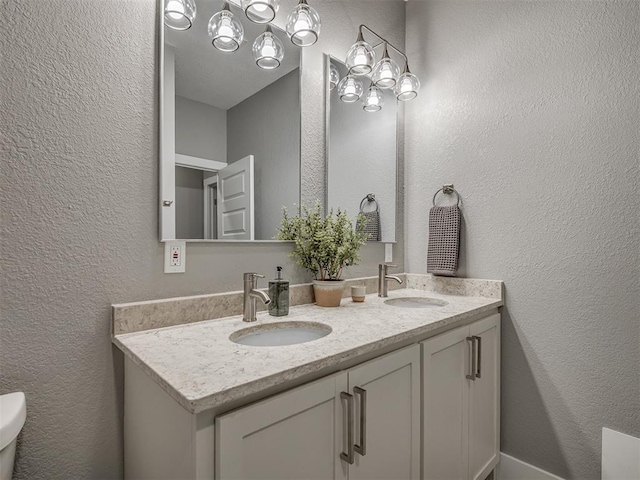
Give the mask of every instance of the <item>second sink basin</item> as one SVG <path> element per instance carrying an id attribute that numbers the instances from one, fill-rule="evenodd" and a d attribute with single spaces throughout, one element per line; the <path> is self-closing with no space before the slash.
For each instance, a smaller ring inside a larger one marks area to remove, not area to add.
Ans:
<path id="1" fill-rule="evenodd" d="M 449 303 L 443 300 L 424 297 L 403 297 L 401 298 L 396 298 L 385 300 L 384 303 L 390 305 L 398 307 L 409 308 L 436 308 L 444 306 Z"/>
<path id="2" fill-rule="evenodd" d="M 251 346 L 283 346 L 303 343 L 319 339 L 327 335 L 332 331 L 331 327 L 325 324 L 316 322 L 279 322 L 259 325 L 242 329 L 231 334 L 229 338 L 232 341 L 239 344 Z"/>

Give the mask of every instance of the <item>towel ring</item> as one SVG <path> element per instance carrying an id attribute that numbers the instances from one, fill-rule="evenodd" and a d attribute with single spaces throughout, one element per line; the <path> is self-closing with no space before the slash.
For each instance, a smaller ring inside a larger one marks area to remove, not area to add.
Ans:
<path id="1" fill-rule="evenodd" d="M 375 194 L 371 193 L 365 196 L 362 200 L 360 204 L 360 212 L 362 212 L 363 206 L 365 202 L 371 202 L 375 203 L 377 213 L 379 210 L 379 205 L 376 199 L 375 198 Z"/>
<path id="2" fill-rule="evenodd" d="M 435 201 L 438 194 L 438 193 L 442 192 L 444 194 L 448 194 L 455 193 L 457 200 L 456 206 L 460 207 L 459 206 L 460 200 L 460 196 L 458 192 L 454 188 L 453 184 L 446 184 L 434 194 L 432 202 L 434 207 L 436 206 L 436 205 Z"/>

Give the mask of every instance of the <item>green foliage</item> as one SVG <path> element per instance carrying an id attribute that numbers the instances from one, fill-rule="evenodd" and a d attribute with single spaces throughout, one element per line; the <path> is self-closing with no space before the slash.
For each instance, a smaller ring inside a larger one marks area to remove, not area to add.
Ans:
<path id="1" fill-rule="evenodd" d="M 278 230 L 277 240 L 295 241 L 295 248 L 291 255 L 300 267 L 310 270 L 320 280 L 339 280 L 345 267 L 356 265 L 360 259 L 359 250 L 366 242 L 367 235 L 364 230 L 366 222 L 365 216 L 359 216 L 358 228 L 354 229 L 352 221 L 348 217 L 346 211 L 339 209 L 334 213 L 333 208 L 328 215 L 323 216 L 321 207 L 318 202 L 313 210 L 303 207 L 299 211 L 297 216 L 289 216 L 287 210 L 283 207 L 283 217 L 281 226 Z"/>

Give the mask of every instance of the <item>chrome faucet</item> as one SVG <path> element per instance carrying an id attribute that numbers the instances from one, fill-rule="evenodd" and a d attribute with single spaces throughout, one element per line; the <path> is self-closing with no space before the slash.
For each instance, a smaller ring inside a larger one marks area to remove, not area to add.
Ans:
<path id="1" fill-rule="evenodd" d="M 264 292 L 257 289 L 258 278 L 264 278 L 264 276 L 256 273 L 250 272 L 243 275 L 244 285 L 243 310 L 243 321 L 248 322 L 252 322 L 256 321 L 256 313 L 257 307 L 256 302 L 259 297 L 265 305 L 269 304 L 271 300 L 267 293 Z"/>
<path id="2" fill-rule="evenodd" d="M 397 276 L 392 275 L 388 275 L 388 268 L 391 267 L 396 268 L 398 265 L 386 264 L 379 264 L 378 287 L 378 297 L 388 297 L 388 280 L 396 280 L 399 284 L 403 284 L 403 280 Z"/>

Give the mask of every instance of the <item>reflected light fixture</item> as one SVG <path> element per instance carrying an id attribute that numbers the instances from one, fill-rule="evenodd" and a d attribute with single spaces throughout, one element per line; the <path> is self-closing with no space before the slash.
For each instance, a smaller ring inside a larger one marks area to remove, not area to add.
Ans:
<path id="1" fill-rule="evenodd" d="M 372 75 L 372 79 L 376 86 L 383 89 L 393 88 L 396 84 L 396 79 L 400 73 L 397 63 L 389 56 L 386 43 L 385 42 L 383 57 L 375 66 Z"/>
<path id="2" fill-rule="evenodd" d="M 420 86 L 419 78 L 411 73 L 408 66 L 408 62 L 406 62 L 404 71 L 398 80 L 398 82 L 395 87 L 395 93 L 398 100 L 403 101 L 411 100 L 417 97 Z"/>
<path id="3" fill-rule="evenodd" d="M 375 54 L 373 48 L 365 41 L 361 30 L 360 29 L 356 42 L 352 45 L 347 53 L 345 64 L 349 70 L 349 73 L 353 75 L 367 75 L 372 71 L 375 60 Z"/>
<path id="4" fill-rule="evenodd" d="M 336 66 L 332 63 L 330 63 L 329 72 L 329 80 L 330 90 L 334 90 L 340 81 L 339 72 Z"/>
<path id="5" fill-rule="evenodd" d="M 352 103 L 357 101 L 362 95 L 363 91 L 363 87 L 362 83 L 359 79 L 352 75 L 347 75 L 339 82 L 338 87 L 338 92 L 340 100 L 346 103 Z"/>
<path id="6" fill-rule="evenodd" d="M 236 19 L 231 11 L 227 2 L 225 2 L 221 11 L 213 15 L 210 20 L 208 26 L 208 33 L 214 47 L 219 50 L 225 52 L 233 52 L 239 48 L 244 38 L 244 30 L 242 24 Z"/>
<path id="7" fill-rule="evenodd" d="M 196 5 L 194 0 L 165 0 L 164 7 L 164 22 L 167 27 L 177 30 L 186 30 L 191 27 L 196 16 Z"/>
<path id="8" fill-rule="evenodd" d="M 253 22 L 259 24 L 271 22 L 275 17 L 280 5 L 280 0 L 242 0 L 242 7 L 247 18 Z"/>
<path id="9" fill-rule="evenodd" d="M 271 27 L 267 25 L 264 33 L 257 37 L 253 44 L 253 54 L 257 65 L 264 69 L 271 70 L 279 67 L 284 57 L 284 47 L 281 41 L 277 36 L 273 34 Z"/>
<path id="10" fill-rule="evenodd" d="M 363 98 L 363 110 L 370 112 L 377 112 L 381 110 L 384 103 L 384 93 L 372 82 L 368 90 Z"/>
<path id="11" fill-rule="evenodd" d="M 320 18 L 316 10 L 309 6 L 306 0 L 299 0 L 298 4 L 288 17 L 286 26 L 286 30 L 293 44 L 302 47 L 310 46 L 316 43 L 319 37 L 321 25 Z"/>

